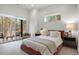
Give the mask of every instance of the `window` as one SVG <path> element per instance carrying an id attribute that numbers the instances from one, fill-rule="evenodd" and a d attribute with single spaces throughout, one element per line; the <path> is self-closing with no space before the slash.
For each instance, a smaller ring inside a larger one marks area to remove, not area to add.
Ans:
<path id="1" fill-rule="evenodd" d="M 9 41 L 16 40 L 20 39 L 23 34 L 26 33 L 26 28 L 27 28 L 26 24 L 26 20 L 19 19 L 10 17 L 2 16 L 0 16 L 0 40 L 3 40 L 1 41 L 0 42 L 1 43 Z"/>

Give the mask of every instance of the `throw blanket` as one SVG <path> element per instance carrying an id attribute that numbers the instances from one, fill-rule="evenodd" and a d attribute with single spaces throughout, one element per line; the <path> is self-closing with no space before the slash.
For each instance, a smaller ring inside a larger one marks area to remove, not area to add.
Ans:
<path id="1" fill-rule="evenodd" d="M 35 38 L 29 38 L 24 40 L 23 43 L 25 45 L 32 48 L 33 49 L 40 52 L 42 54 L 48 55 L 51 54 L 55 53 L 57 50 L 56 51 L 56 46 L 54 42 L 50 40 L 46 39 L 39 38 L 33 37 Z"/>

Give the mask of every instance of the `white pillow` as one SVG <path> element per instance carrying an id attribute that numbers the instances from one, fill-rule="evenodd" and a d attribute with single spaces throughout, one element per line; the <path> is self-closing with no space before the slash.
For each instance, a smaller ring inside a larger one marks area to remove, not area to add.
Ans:
<path id="1" fill-rule="evenodd" d="M 53 37 L 61 37 L 61 36 L 60 32 L 56 31 L 50 31 L 50 36 Z"/>
<path id="2" fill-rule="evenodd" d="M 47 36 L 48 34 L 48 30 L 46 29 L 44 29 L 40 31 L 41 35 Z"/>

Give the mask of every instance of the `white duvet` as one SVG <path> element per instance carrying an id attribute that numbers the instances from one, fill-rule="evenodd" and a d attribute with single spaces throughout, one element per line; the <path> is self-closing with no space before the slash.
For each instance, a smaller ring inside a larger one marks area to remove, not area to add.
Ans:
<path id="1" fill-rule="evenodd" d="M 40 35 L 42 36 L 37 36 L 38 38 L 47 39 L 52 41 L 55 42 L 56 48 L 63 42 L 61 38 L 62 37 L 56 37 L 44 36 Z"/>
<path id="2" fill-rule="evenodd" d="M 26 46 L 30 47 L 35 50 L 40 52 L 41 54 L 46 55 L 50 55 L 56 52 L 57 51 L 57 47 L 61 44 L 62 44 L 62 39 L 57 37 L 43 36 L 39 36 L 35 37 L 26 39 L 24 39 L 22 44 L 26 45 Z"/>

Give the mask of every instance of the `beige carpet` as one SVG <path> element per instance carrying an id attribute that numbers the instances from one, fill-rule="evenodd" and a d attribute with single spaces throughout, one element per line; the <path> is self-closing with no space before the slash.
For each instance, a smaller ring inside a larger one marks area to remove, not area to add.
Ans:
<path id="1" fill-rule="evenodd" d="M 67 47 L 63 47 L 60 52 L 59 55 L 78 55 L 78 53 L 76 49 L 71 48 Z"/>
<path id="2" fill-rule="evenodd" d="M 22 40 L 18 40 L 20 41 L 9 42 L 9 43 L 0 44 L 0 55 L 28 55 L 20 49 L 20 46 L 22 42 Z M 70 48 L 66 47 L 63 47 L 59 54 L 62 55 L 77 55 L 77 50 L 75 49 Z"/>

